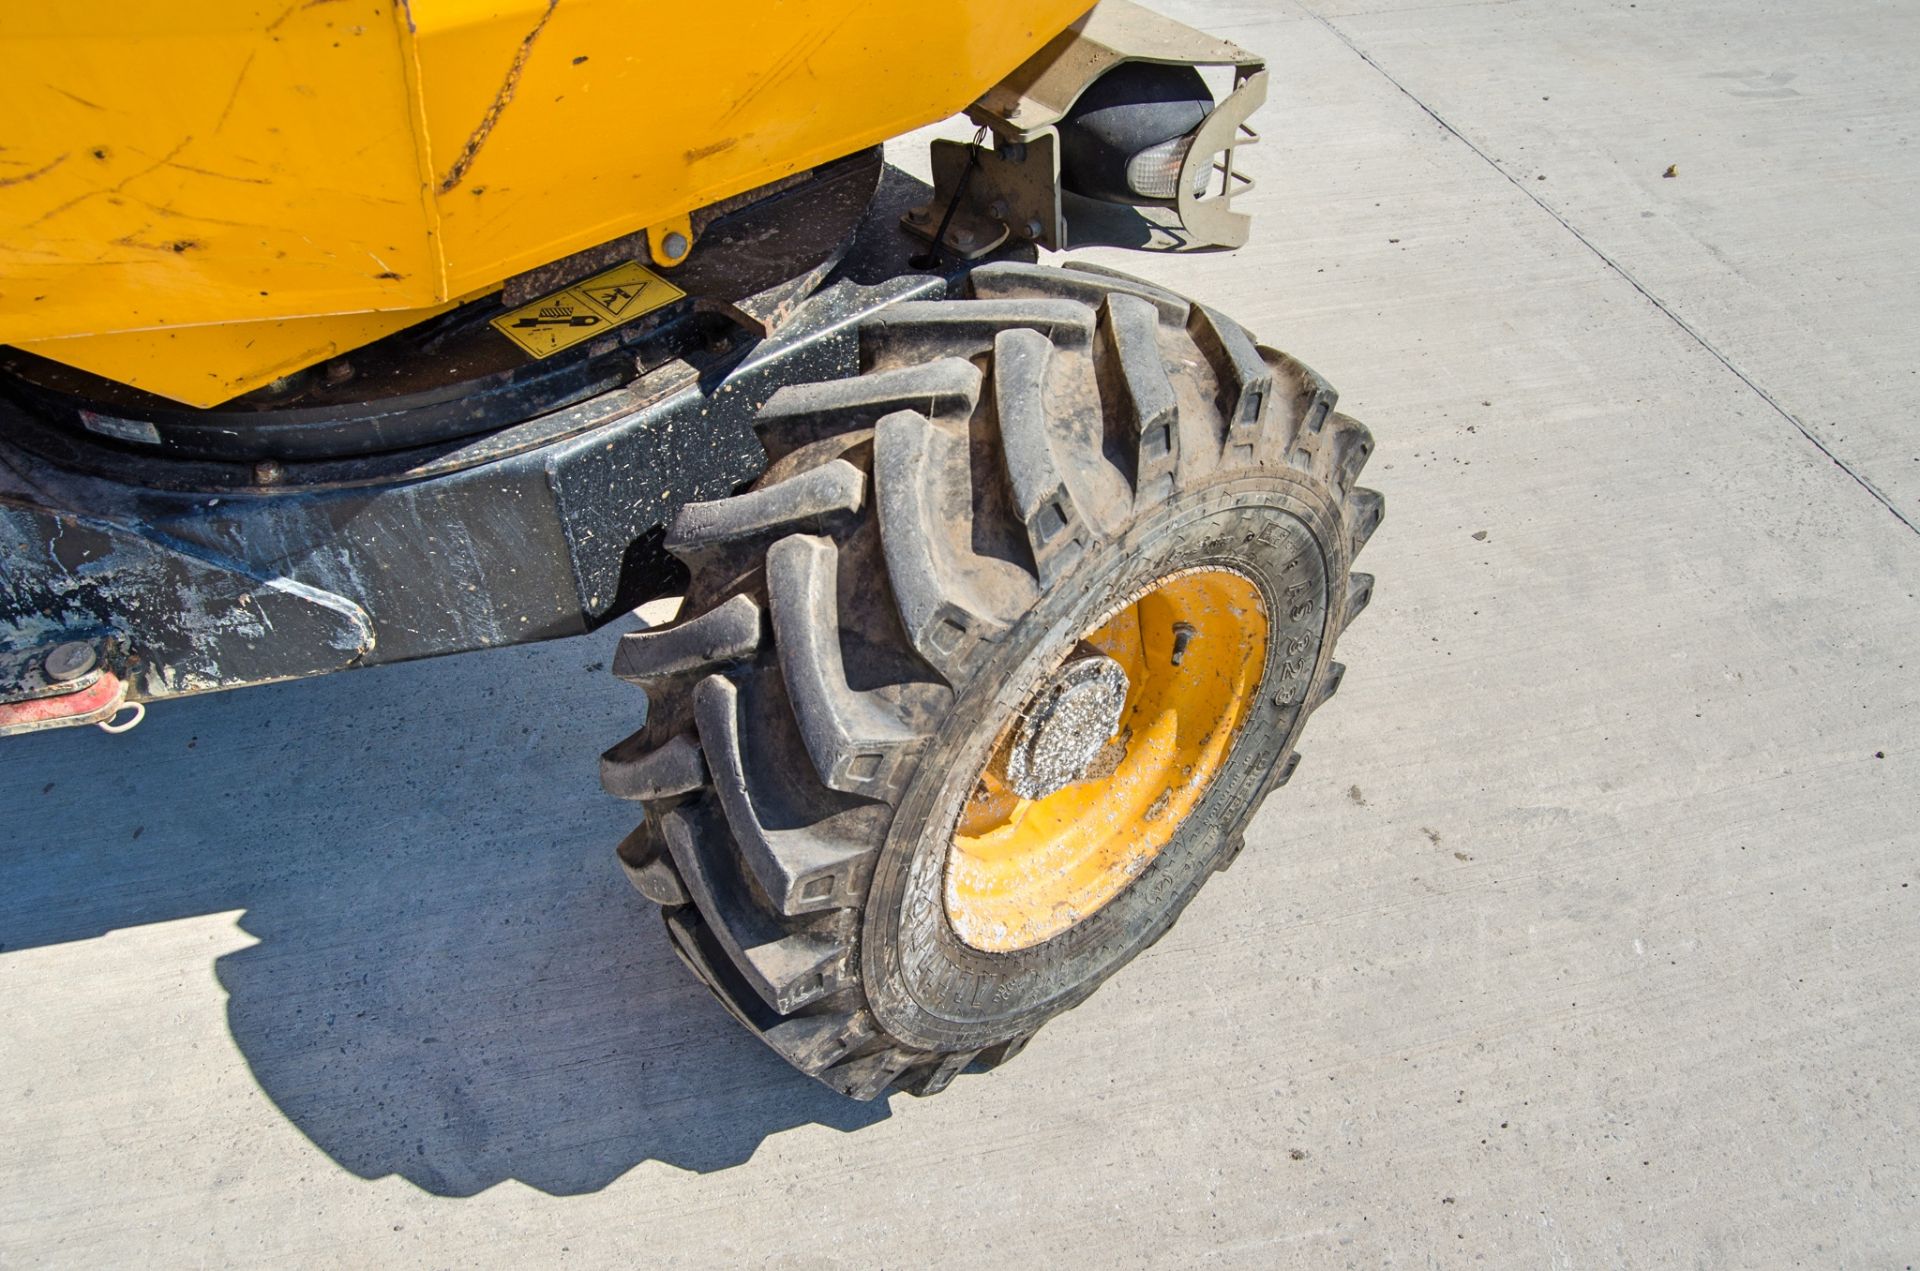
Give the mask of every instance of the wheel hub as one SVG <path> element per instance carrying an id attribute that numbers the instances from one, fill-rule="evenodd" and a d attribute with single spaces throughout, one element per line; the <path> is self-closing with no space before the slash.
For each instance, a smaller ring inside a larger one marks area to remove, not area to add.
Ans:
<path id="1" fill-rule="evenodd" d="M 1085 777 L 1118 729 L 1130 686 L 1125 669 L 1115 660 L 1084 643 L 1030 701 L 1000 759 L 998 777 L 1020 798 L 1041 800 Z"/>

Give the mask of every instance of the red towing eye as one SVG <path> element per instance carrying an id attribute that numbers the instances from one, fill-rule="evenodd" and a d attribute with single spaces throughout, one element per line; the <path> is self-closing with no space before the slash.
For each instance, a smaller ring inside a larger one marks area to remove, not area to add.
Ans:
<path id="1" fill-rule="evenodd" d="M 126 683 L 108 667 L 92 642 L 74 641 L 56 646 L 42 657 L 32 654 L 7 658 L 13 673 L 7 677 L 15 693 L 0 701 L 0 737 L 59 727 L 97 724 L 111 732 L 123 732 L 137 724 L 145 713 L 142 704 L 126 702 Z M 125 723 L 112 722 L 126 708 L 135 712 Z"/>

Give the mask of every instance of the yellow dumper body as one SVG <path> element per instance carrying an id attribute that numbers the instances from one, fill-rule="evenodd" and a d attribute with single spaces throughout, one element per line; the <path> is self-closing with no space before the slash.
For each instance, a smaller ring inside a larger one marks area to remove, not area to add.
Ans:
<path id="1" fill-rule="evenodd" d="M 631 0 L 274 0 L 68 0 L 8 6 L 0 24 L 0 341 L 195 405 L 209 405 L 403 327 L 519 273 L 639 229 L 658 240 L 694 210 L 952 114 L 1006 75 L 1079 15 L 1089 0 L 764 0 L 706 9 Z"/>

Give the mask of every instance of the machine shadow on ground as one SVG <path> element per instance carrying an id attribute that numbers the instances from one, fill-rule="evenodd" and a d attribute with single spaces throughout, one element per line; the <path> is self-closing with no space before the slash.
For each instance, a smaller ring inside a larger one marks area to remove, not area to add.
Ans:
<path id="1" fill-rule="evenodd" d="M 435 1195 L 469 1196 L 510 1178 L 553 1195 L 595 1192 L 647 1159 L 704 1172 L 744 1163 L 768 1135 L 813 1122 L 849 1131 L 889 1116 L 885 1103 L 855 1104 L 796 1074 L 736 1025 L 675 961 L 654 908 L 630 890 L 611 853 L 635 815 L 597 789 L 597 753 L 642 720 L 642 697 L 606 674 L 612 632 L 579 639 L 157 705 L 135 733 L 117 739 L 89 729 L 14 740 L 1 790 L 18 808 L 16 845 L 0 857 L 0 944 L 6 950 L 95 937 L 118 928 L 236 909 L 255 944 L 217 958 L 232 1036 L 260 1086 L 289 1120 L 340 1166 L 367 1180 L 397 1174 Z"/>

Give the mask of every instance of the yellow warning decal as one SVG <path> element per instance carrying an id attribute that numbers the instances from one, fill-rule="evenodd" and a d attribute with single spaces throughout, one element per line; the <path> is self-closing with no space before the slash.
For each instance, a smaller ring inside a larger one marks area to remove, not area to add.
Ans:
<path id="1" fill-rule="evenodd" d="M 638 263 L 627 262 L 491 320 L 494 327 L 534 357 L 541 359 L 612 329 L 683 297 L 685 292 Z"/>

